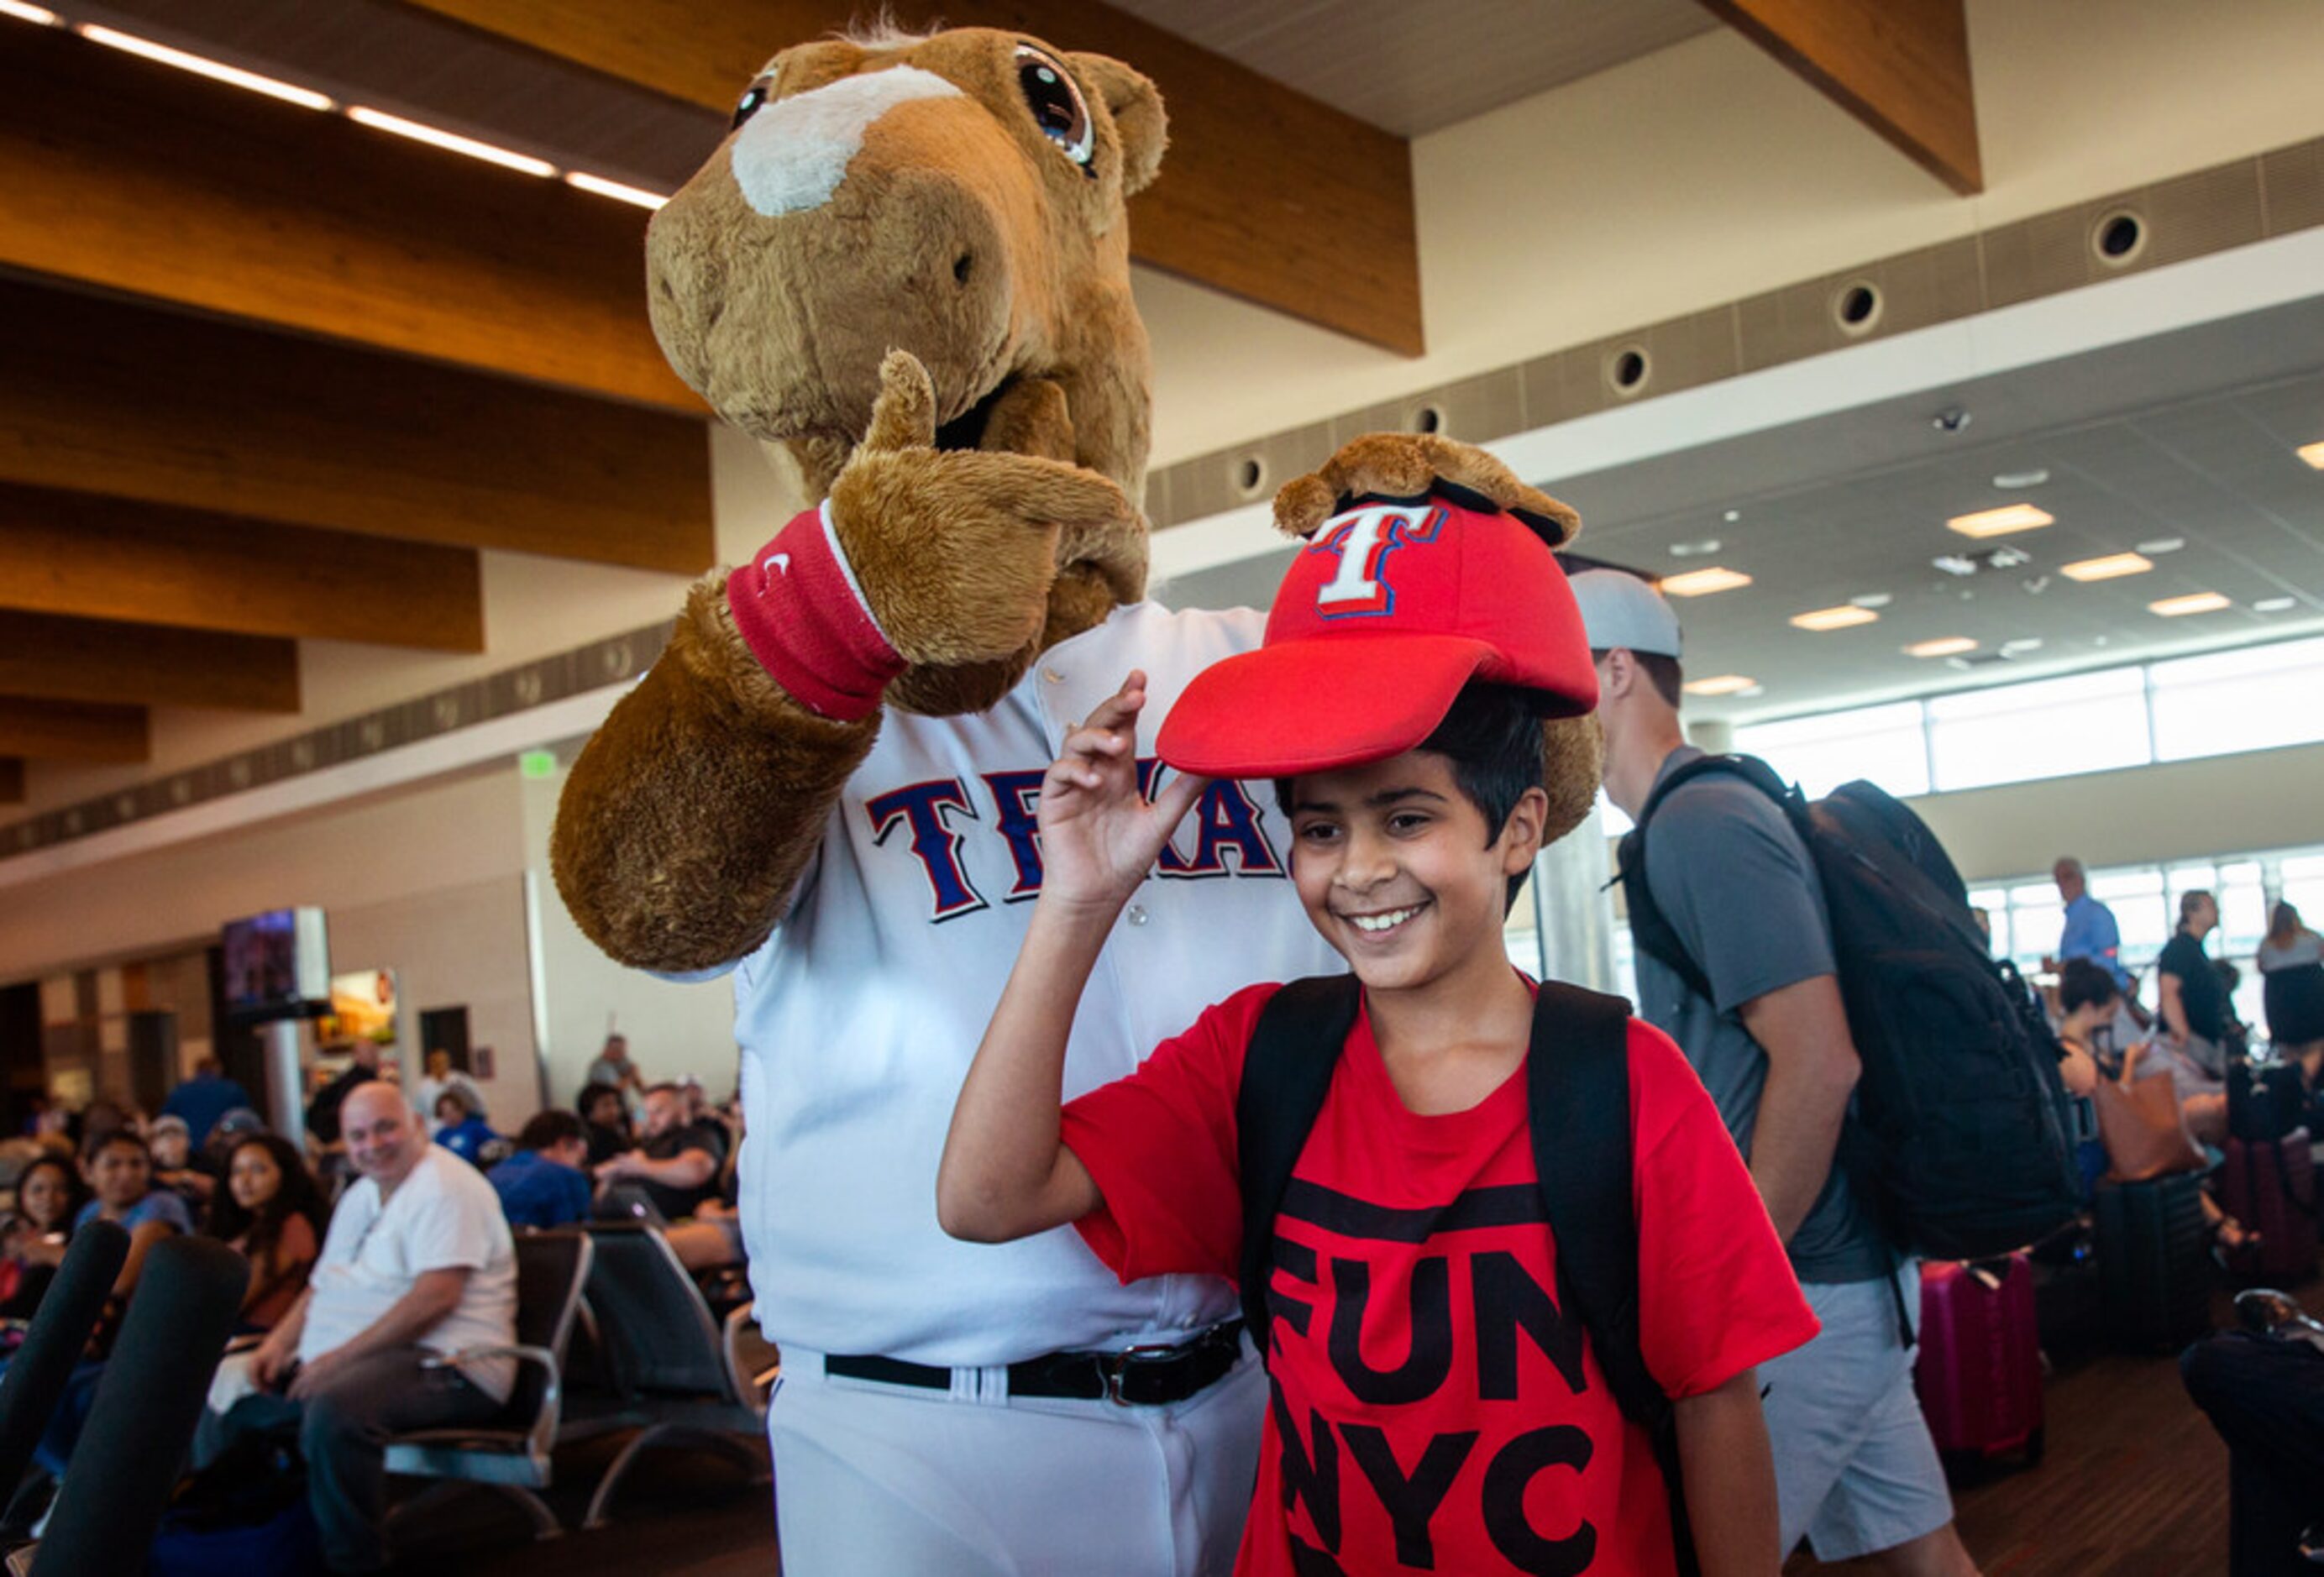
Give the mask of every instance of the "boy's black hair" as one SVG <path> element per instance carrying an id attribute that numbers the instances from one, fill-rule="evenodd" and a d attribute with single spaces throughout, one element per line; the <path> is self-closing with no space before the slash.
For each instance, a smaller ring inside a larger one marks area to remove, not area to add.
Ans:
<path id="1" fill-rule="evenodd" d="M 518 1137 L 517 1145 L 520 1150 L 541 1151 L 563 1140 L 583 1141 L 586 1138 L 582 1119 L 574 1113 L 549 1108 L 537 1113 L 524 1124 Z"/>
<path id="2" fill-rule="evenodd" d="M 1459 792 L 1480 812 L 1488 826 L 1488 846 L 1499 836 L 1525 790 L 1545 786 L 1542 713 L 1536 693 L 1519 687 L 1472 680 L 1461 690 L 1443 721 L 1416 749 L 1444 757 L 1450 763 Z M 1287 822 L 1292 813 L 1294 779 L 1277 779 L 1274 783 L 1277 803 Z M 1522 872 L 1508 878 L 1504 911 L 1513 908 L 1526 875 Z"/>

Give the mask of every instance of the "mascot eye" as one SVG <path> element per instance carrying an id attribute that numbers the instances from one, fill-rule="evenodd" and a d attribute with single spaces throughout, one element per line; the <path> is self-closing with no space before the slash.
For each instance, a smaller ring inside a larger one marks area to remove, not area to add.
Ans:
<path id="1" fill-rule="evenodd" d="M 730 131 L 740 127 L 768 102 L 770 97 L 768 84 L 762 81 L 753 83 L 738 102 L 733 116 Z"/>
<path id="2" fill-rule="evenodd" d="M 1075 84 L 1061 65 L 1042 51 L 1020 43 L 1015 51 L 1020 90 L 1037 125 L 1071 160 L 1093 177 L 1094 124 Z"/>

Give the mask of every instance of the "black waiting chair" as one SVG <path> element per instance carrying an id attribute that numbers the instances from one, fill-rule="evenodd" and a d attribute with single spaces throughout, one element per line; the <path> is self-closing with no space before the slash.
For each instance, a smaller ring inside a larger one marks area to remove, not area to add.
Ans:
<path id="1" fill-rule="evenodd" d="M 118 1224 L 97 1219 L 77 1232 L 0 1380 L 0 1502 L 14 1492 L 92 1333 L 128 1252 L 129 1236 Z M 10 1529 L 11 1542 L 22 1542 L 22 1529 Z M 41 1509 L 37 1505 L 26 1516 L 28 1520 Z"/>
<path id="2" fill-rule="evenodd" d="M 614 1392 L 597 1419 L 576 1418 L 575 1433 L 637 1427 L 602 1477 L 584 1518 L 587 1527 L 604 1526 L 613 1498 L 630 1466 L 650 1447 L 680 1443 L 706 1445 L 763 1474 L 768 1368 L 752 1362 L 748 1351 L 749 1308 L 739 1309 L 720 1327 L 696 1283 L 659 1230 L 645 1224 L 599 1221 L 587 1229 L 597 1249 L 586 1292 Z"/>
<path id="3" fill-rule="evenodd" d="M 483 1486 L 509 1497 L 527 1511 L 538 1539 L 562 1532 L 557 1517 L 537 1492 L 551 1484 L 551 1449 L 558 1440 L 563 1402 L 562 1379 L 567 1349 L 595 1255 L 591 1238 L 576 1230 L 520 1233 L 516 1239 L 518 1296 L 515 1345 L 466 1350 L 437 1360 L 450 1365 L 509 1357 L 517 1361 L 517 1380 L 499 1418 L 484 1426 L 420 1431 L 398 1436 L 387 1447 L 386 1466 L 391 1473 L 436 1480 L 429 1489 L 395 1507 L 394 1519 L 467 1485 Z"/>
<path id="4" fill-rule="evenodd" d="M 158 1244 L 149 1252 L 88 1418 L 32 1562 L 42 1573 L 106 1573 L 142 1572 L 198 1425 L 215 1370 L 249 1286 L 248 1261 L 214 1239 L 177 1237 Z"/>

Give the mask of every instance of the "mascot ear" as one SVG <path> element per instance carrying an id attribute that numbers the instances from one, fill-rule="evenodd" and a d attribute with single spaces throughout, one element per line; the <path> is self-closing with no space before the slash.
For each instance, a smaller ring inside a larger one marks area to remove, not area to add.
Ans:
<path id="1" fill-rule="evenodd" d="M 1122 187 L 1125 197 L 1147 188 L 1157 173 L 1167 142 L 1167 118 L 1158 91 L 1148 78 L 1120 61 L 1097 54 L 1075 53 L 1068 57 L 1084 79 L 1104 100 L 1116 126 L 1123 154 Z"/>

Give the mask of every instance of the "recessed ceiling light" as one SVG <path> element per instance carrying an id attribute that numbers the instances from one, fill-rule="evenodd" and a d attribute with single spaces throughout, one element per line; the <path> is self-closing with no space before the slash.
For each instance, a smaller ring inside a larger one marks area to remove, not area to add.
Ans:
<path id="1" fill-rule="evenodd" d="M 1723 545 L 1720 539 L 1704 539 L 1692 541 L 1673 543 L 1668 549 L 1673 556 L 1681 558 L 1705 557 L 1717 553 Z"/>
<path id="2" fill-rule="evenodd" d="M 46 26 L 59 25 L 61 20 L 56 14 L 44 8 L 25 3 L 22 0 L 0 0 L 0 14 Z"/>
<path id="3" fill-rule="evenodd" d="M 1904 654 L 1918 659 L 1932 659 L 1949 657 L 1975 650 L 1979 643 L 1975 639 L 1956 636 L 1923 641 L 1903 648 Z"/>
<path id="4" fill-rule="evenodd" d="M 2018 503 L 1950 518 L 1946 523 L 1949 529 L 1965 536 L 1981 539 L 2044 527 L 2053 523 L 2054 517 L 2035 506 L 2025 503 Z"/>
<path id="5" fill-rule="evenodd" d="M 358 105 L 346 109 L 347 118 L 366 125 L 524 173 L 550 178 L 558 172 L 549 161 Z"/>
<path id="6" fill-rule="evenodd" d="M 1858 608 L 1877 610 L 1889 605 L 1893 601 L 1893 595 L 1885 593 L 1861 594 L 1849 598 L 1850 604 Z"/>
<path id="7" fill-rule="evenodd" d="M 2163 617 L 2177 617 L 2221 610 L 2232 606 L 2230 599 L 2215 592 L 2203 592 L 2155 601 L 2148 604 L 2150 612 Z"/>
<path id="8" fill-rule="evenodd" d="M 2257 601 L 2251 604 L 2252 611 L 2264 613 L 2273 613 L 2291 611 L 2298 605 L 2298 598 L 2290 596 L 2278 596 Z"/>
<path id="9" fill-rule="evenodd" d="M 2153 569 L 2152 562 L 2138 553 L 2129 552 L 2078 561 L 2061 566 L 2060 572 L 2070 579 L 2085 582 L 2104 580 L 2144 573 Z"/>
<path id="10" fill-rule="evenodd" d="M 1685 693 L 1702 696 L 1716 696 L 1738 695 L 1758 688 L 1757 680 L 1746 676 L 1729 674 L 1688 682 L 1683 687 Z"/>
<path id="11" fill-rule="evenodd" d="M 2150 557 L 2165 555 L 2183 549 L 2185 542 L 2183 538 L 2163 538 L 2141 542 L 2136 545 L 2136 550 L 2140 553 Z"/>
<path id="12" fill-rule="evenodd" d="M 1658 582 L 1658 588 L 1668 596 L 1692 597 L 1734 589 L 1752 584 L 1751 576 L 1720 567 L 1712 567 L 1666 577 Z"/>
<path id="13" fill-rule="evenodd" d="M 2296 452 L 2301 459 L 2312 467 L 2324 471 L 2324 440 L 2300 447 Z"/>
<path id="14" fill-rule="evenodd" d="M 2003 652 L 2014 656 L 2039 650 L 2044 645 L 2043 638 L 2020 638 L 2004 641 L 2000 649 Z"/>
<path id="15" fill-rule="evenodd" d="M 1880 615 L 1876 611 L 1849 604 L 1844 604 L 1802 613 L 1792 617 L 1788 622 L 1794 627 L 1812 632 L 1822 632 L 1877 622 Z"/>
<path id="16" fill-rule="evenodd" d="M 1736 523 L 1741 519 L 1742 512 L 1739 509 L 1730 508 L 1723 512 L 1722 520 L 1728 523 Z M 2324 464 L 2324 462 L 2312 462 L 2310 463 Z"/>
<path id="17" fill-rule="evenodd" d="M 1992 478 L 1993 485 L 2000 491 L 2016 491 L 2045 484 L 2050 479 L 2051 473 L 2045 468 L 2035 467 L 2019 471 L 1997 473 Z"/>
<path id="18" fill-rule="evenodd" d="M 667 196 L 611 180 L 582 171 L 570 171 L 564 176 L 567 182 L 576 189 L 649 209 L 659 209 L 669 200 Z"/>
<path id="19" fill-rule="evenodd" d="M 77 30 L 88 41 L 314 110 L 330 110 L 335 102 L 325 95 L 103 26 L 89 24 Z"/>

